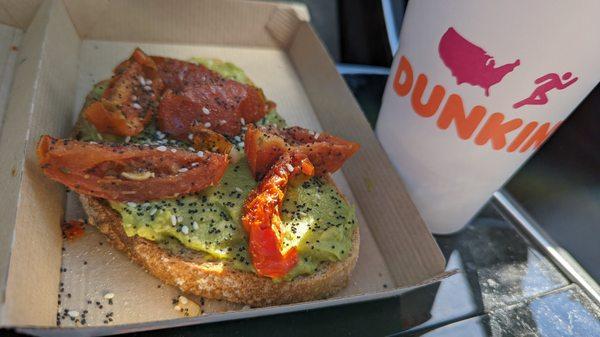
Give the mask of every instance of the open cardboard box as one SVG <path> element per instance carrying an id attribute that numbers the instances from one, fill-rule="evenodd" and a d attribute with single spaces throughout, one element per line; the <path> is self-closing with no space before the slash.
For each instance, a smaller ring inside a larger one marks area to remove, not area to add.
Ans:
<path id="1" fill-rule="evenodd" d="M 20 30 L 24 31 L 16 60 L 14 80 L 0 137 L 0 186 L 5 196 L 0 201 L 0 325 L 39 335 L 99 335 L 196 324 L 294 311 L 393 296 L 444 277 L 445 260 L 409 198 L 401 181 L 308 20 L 308 14 L 304 6 L 239 1 L 89 0 L 1 0 L 0 19 L 18 40 Z M 218 301 L 203 301 L 204 314 L 194 317 L 184 317 L 173 309 L 171 299 L 179 295 L 177 289 L 164 285 L 107 244 L 102 236 L 90 227 L 82 239 L 63 243 L 60 227 L 61 220 L 82 217 L 76 197 L 42 175 L 35 156 L 35 145 L 41 134 L 67 136 L 86 94 L 95 82 L 110 76 L 113 67 L 128 56 L 137 45 L 149 53 L 185 59 L 195 56 L 219 58 L 240 65 L 278 106 L 278 110 L 290 124 L 329 132 L 360 143 L 363 147 L 334 177 L 339 187 L 356 207 L 361 229 L 361 249 L 358 263 L 347 288 L 332 299 L 255 309 Z M 56 313 L 65 309 L 89 312 L 85 327 L 67 320 L 60 328 L 56 327 Z M 103 296 L 108 290 L 116 295 L 111 306 Z M 2 36 L 0 56 L 5 65 L 5 40 Z M 104 324 L 107 312 L 113 312 L 113 321 Z M 62 302 L 57 308 L 58 294 Z M 100 310 L 96 300 L 104 304 Z"/>

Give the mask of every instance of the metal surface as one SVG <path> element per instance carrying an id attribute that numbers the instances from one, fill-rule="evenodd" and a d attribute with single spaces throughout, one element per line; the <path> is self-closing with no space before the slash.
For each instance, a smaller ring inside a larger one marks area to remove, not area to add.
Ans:
<path id="1" fill-rule="evenodd" d="M 382 7 L 383 11 L 383 15 L 384 19 L 390 47 L 392 54 L 395 54 L 399 44 L 399 34 L 401 25 L 403 20 L 404 10 L 407 1 L 403 0 L 381 0 Z"/>
<path id="2" fill-rule="evenodd" d="M 388 75 L 390 70 L 386 67 L 373 66 L 369 65 L 347 64 L 341 63 L 337 63 L 336 67 L 338 71 L 341 75 L 348 75 L 352 74 L 353 75 L 357 74 L 380 75 Z"/>
<path id="3" fill-rule="evenodd" d="M 527 212 L 503 189 L 494 193 L 492 200 L 493 204 L 498 208 L 499 212 L 518 228 L 525 235 L 539 247 L 561 270 L 571 281 L 579 285 L 596 303 L 600 304 L 600 287 L 593 279 L 566 250 L 562 249 L 553 239 L 548 236 L 545 232 Z"/>

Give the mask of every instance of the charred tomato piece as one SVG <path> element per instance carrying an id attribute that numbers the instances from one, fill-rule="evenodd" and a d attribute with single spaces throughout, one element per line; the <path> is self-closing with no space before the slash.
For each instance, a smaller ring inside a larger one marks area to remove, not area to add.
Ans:
<path id="1" fill-rule="evenodd" d="M 170 198 L 197 192 L 218 183 L 223 175 L 228 164 L 228 156 L 209 152 L 193 152 L 161 146 L 154 148 L 142 146 L 121 146 L 56 139 L 49 136 L 43 136 L 37 146 L 37 156 L 43 172 L 50 178 L 79 193 L 110 200 L 134 202 Z"/>
<path id="2" fill-rule="evenodd" d="M 137 48 L 130 58 L 116 67 L 107 89 L 104 92 L 100 100 L 92 103 L 84 111 L 85 118 L 94 125 L 99 132 L 112 134 L 120 136 L 133 136 L 139 134 L 150 121 L 158 108 L 158 101 L 164 87 L 161 79 L 158 75 L 157 67 L 153 60 Z"/>
<path id="3" fill-rule="evenodd" d="M 161 130 L 170 134 L 177 135 L 189 133 L 190 122 L 199 123 L 207 128 L 229 136 L 234 136 L 240 134 L 242 126 L 246 123 L 253 123 L 259 120 L 275 107 L 274 103 L 266 99 L 261 89 L 252 85 L 225 78 L 202 65 L 161 57 L 153 57 L 158 69 L 158 73 L 169 92 L 163 96 L 159 109 L 158 119 Z M 177 121 L 170 122 L 171 118 Z"/>
<path id="4" fill-rule="evenodd" d="M 337 171 L 349 157 L 358 151 L 360 145 L 325 133 L 316 133 L 300 127 L 294 127 L 279 129 L 274 126 L 256 127 L 249 125 L 245 135 L 245 151 L 249 165 L 254 177 L 258 179 L 263 176 L 283 153 L 301 153 L 307 156 L 315 168 L 315 175 L 321 175 Z"/>
<path id="5" fill-rule="evenodd" d="M 292 154 L 286 152 L 273 166 L 256 188 L 248 196 L 243 209 L 242 222 L 249 239 L 249 252 L 251 256 L 253 265 L 259 275 L 274 278 L 280 278 L 286 275 L 298 262 L 297 252 L 295 246 L 284 252 L 282 245 L 283 229 L 280 212 L 284 198 L 286 189 L 291 179 L 301 176 L 310 178 L 314 173 L 314 168 L 306 156 L 300 153 Z"/>

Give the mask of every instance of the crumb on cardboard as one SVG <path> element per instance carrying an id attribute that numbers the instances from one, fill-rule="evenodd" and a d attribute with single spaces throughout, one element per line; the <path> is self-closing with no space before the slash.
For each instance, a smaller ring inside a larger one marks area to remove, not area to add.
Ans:
<path id="1" fill-rule="evenodd" d="M 201 309 L 200 305 L 186 297 L 182 295 L 172 300 L 173 309 L 181 313 L 186 317 L 190 317 L 197 316 L 203 314 L 203 310 Z"/>
<path id="2" fill-rule="evenodd" d="M 71 221 L 66 221 L 62 223 L 63 238 L 68 239 L 66 240 L 72 241 L 79 238 L 85 234 L 85 230 L 84 228 L 85 222 L 81 220 L 69 220 Z"/>

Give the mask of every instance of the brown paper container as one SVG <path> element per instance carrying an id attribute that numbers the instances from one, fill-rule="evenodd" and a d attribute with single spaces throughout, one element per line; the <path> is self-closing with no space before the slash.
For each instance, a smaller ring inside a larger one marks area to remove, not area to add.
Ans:
<path id="1" fill-rule="evenodd" d="M 88 0 L 1 0 L 0 20 L 17 40 L 23 31 L 17 55 L 12 63 L 0 58 L 15 73 L 0 136 L 0 187 L 5 195 L 0 201 L 0 327 L 16 327 L 26 332 L 41 335 L 100 335 L 205 323 L 316 308 L 398 295 L 413 287 L 433 282 L 444 276 L 444 259 L 358 106 L 310 24 L 307 10 L 304 6 L 240 1 Z M 176 289 L 162 284 L 107 244 L 103 236 L 90 228 L 82 239 L 63 244 L 60 228 L 61 220 L 82 217 L 82 211 L 75 197 L 42 175 L 35 158 L 35 145 L 41 134 L 67 136 L 86 94 L 95 82 L 110 76 L 113 67 L 128 56 L 137 45 L 149 53 L 185 59 L 195 56 L 218 58 L 238 64 L 278 105 L 278 110 L 290 124 L 329 132 L 360 143 L 363 148 L 333 177 L 351 203 L 355 205 L 361 228 L 361 249 L 358 263 L 347 288 L 331 299 L 254 309 L 219 301 L 206 301 L 203 306 L 204 314 L 194 317 L 184 317 L 173 309 L 171 299 L 180 295 Z M 86 327 L 56 327 L 56 312 L 65 309 L 89 312 Z M 108 291 L 115 294 L 112 306 L 103 297 Z M 113 312 L 114 321 L 104 324 L 106 312 Z M 61 305 L 57 307 L 57 297 L 62 286 Z M 7 39 L 0 37 L 0 46 L 4 46 Z M 13 77 L 0 72 L 0 79 Z M 100 301 L 105 308 L 99 310 L 96 301 Z"/>

